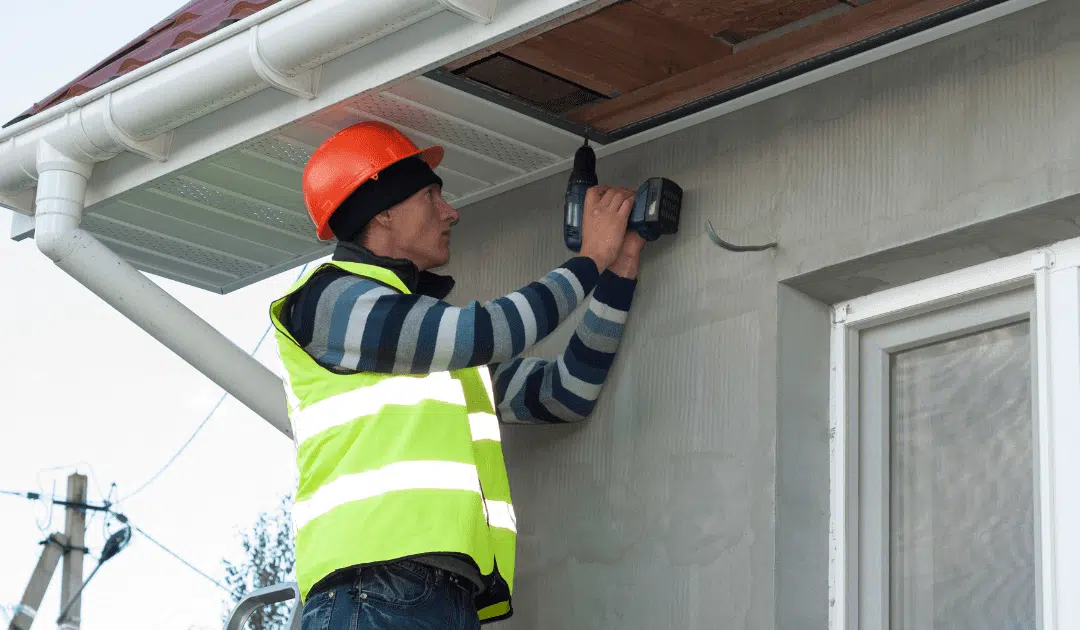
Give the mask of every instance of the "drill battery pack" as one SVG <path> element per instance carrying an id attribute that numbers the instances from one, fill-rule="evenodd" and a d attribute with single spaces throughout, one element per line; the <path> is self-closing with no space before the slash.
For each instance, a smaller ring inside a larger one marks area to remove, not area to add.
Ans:
<path id="1" fill-rule="evenodd" d="M 638 188 L 634 205 L 629 218 L 629 227 L 648 241 L 656 241 L 661 235 L 677 233 L 681 211 L 683 192 L 680 186 L 667 178 L 655 177 L 649 179 Z"/>

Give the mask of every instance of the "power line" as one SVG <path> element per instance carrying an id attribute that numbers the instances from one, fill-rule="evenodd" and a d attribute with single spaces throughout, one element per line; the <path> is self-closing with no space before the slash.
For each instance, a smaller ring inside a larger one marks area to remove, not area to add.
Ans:
<path id="1" fill-rule="evenodd" d="M 41 469 L 38 473 L 39 480 L 42 473 L 72 470 L 76 473 L 80 473 L 80 467 L 85 466 L 88 470 L 87 477 L 92 483 L 106 508 L 111 504 L 111 491 L 108 496 L 102 491 L 98 476 L 94 467 L 91 463 L 85 460 L 81 460 L 77 463 Z M 88 530 L 97 514 L 97 511 L 90 511 L 86 520 L 85 526 Z M 46 533 L 46 529 L 41 529 L 42 534 Z M 54 494 L 55 492 L 55 477 L 54 480 Z"/>
<path id="2" fill-rule="evenodd" d="M 106 496 L 101 488 L 96 471 L 92 464 L 86 460 L 81 460 L 76 463 L 52 467 L 43 468 L 38 471 L 38 476 L 40 481 L 40 474 L 48 472 L 65 471 L 70 469 L 78 473 L 80 465 L 85 465 L 89 471 L 90 475 L 87 475 L 92 482 L 99 495 Z"/>
<path id="3" fill-rule="evenodd" d="M 232 594 L 231 590 L 187 561 L 148 534 L 137 525 L 132 524 L 135 530 L 145 537 L 164 551 L 203 577 L 228 593 Z"/>
<path id="4" fill-rule="evenodd" d="M 186 560 L 157 540 L 136 524 L 132 523 L 128 517 L 112 509 L 110 504 L 101 506 L 85 503 L 64 501 L 55 497 L 42 497 L 39 493 L 31 492 L 21 492 L 6 490 L 0 490 L 0 494 L 20 497 L 35 501 L 45 499 L 56 505 L 63 505 L 93 511 L 102 511 L 116 518 L 122 523 L 132 528 L 168 554 L 183 564 L 220 588 L 231 594 L 231 590 Z M 99 566 L 114 555 L 128 543 L 125 539 L 122 544 L 117 541 L 118 548 L 110 552 L 108 542 L 100 560 Z"/>
<path id="5" fill-rule="evenodd" d="M 228 392 L 224 392 L 190 436 L 170 459 L 155 473 L 134 491 L 118 499 L 118 503 L 125 501 L 138 494 L 150 485 L 164 473 L 186 449 L 205 426 L 228 397 Z M 254 356 L 267 338 L 274 325 L 270 324 L 264 331 L 254 348 L 249 354 Z M 304 264 L 296 278 L 297 281 L 305 273 L 308 264 Z"/>
<path id="6" fill-rule="evenodd" d="M 228 392 L 224 392 L 215 404 L 189 437 L 183 444 L 163 466 L 134 491 L 122 497 L 118 500 L 122 502 L 135 496 L 159 478 L 186 449 L 193 441 L 213 416 L 214 414 L 228 396 Z"/>
<path id="7" fill-rule="evenodd" d="M 43 526 L 41 520 L 35 512 L 35 524 L 42 535 L 46 535 L 52 524 L 53 514 L 52 506 L 49 505 L 46 512 L 47 520 Z M 39 495 L 44 494 L 44 485 L 41 481 L 41 471 L 39 471 L 37 476 Z M 50 494 L 55 496 L 56 488 L 56 480 L 53 478 Z"/>
<path id="8" fill-rule="evenodd" d="M 42 480 L 42 474 L 47 473 L 52 473 L 63 470 L 74 470 L 77 474 L 80 470 L 80 466 L 85 465 L 89 470 L 88 478 L 92 481 L 99 494 L 103 495 L 96 471 L 91 463 L 81 459 L 78 463 L 42 468 L 36 474 L 39 495 L 45 495 L 45 485 Z M 40 519 L 35 516 L 35 523 L 40 533 L 46 535 L 52 524 L 53 512 L 50 505 L 47 515 L 47 520 L 43 525 Z M 51 494 L 55 496 L 56 490 L 56 480 L 53 476 Z M 95 513 L 91 512 L 87 520 L 87 526 L 92 522 Z M 103 500 L 107 505 L 111 499 L 111 493 Z"/>
<path id="9" fill-rule="evenodd" d="M 46 501 L 54 505 L 66 507 L 72 507 L 88 511 L 108 512 L 117 513 L 111 511 L 111 504 L 106 502 L 102 505 L 97 505 L 84 502 L 70 501 L 52 496 L 46 496 L 36 492 L 23 492 L 4 490 L 0 490 L 0 494 L 16 496 L 33 501 Z"/>
<path id="10" fill-rule="evenodd" d="M 156 472 L 134 491 L 122 497 L 119 502 L 125 501 L 138 494 L 155 481 L 165 472 L 186 449 L 193 441 L 228 397 L 228 392 L 223 392 L 217 401 L 189 437 L 165 464 Z M 273 325 L 267 327 L 251 354 L 257 352 L 266 338 Z"/>

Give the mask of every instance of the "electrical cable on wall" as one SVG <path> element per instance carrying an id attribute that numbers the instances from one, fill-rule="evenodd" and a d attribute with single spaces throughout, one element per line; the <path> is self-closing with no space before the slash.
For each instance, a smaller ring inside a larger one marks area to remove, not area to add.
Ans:
<path id="1" fill-rule="evenodd" d="M 156 472 L 142 484 L 133 491 L 118 499 L 116 503 L 121 503 L 133 497 L 141 492 L 155 481 L 168 469 L 193 441 L 228 397 L 228 392 L 223 392 L 221 396 L 189 437 L 169 460 Z M 254 356 L 268 337 L 273 325 L 267 327 L 249 355 Z M 304 264 L 297 276 L 296 280 L 303 276 L 308 266 Z"/>
<path id="2" fill-rule="evenodd" d="M 723 240 L 716 232 L 710 220 L 706 224 L 707 232 L 711 240 L 717 245 L 729 251 L 736 252 L 746 252 L 763 251 L 777 247 L 778 243 L 774 242 L 760 245 L 736 245 Z"/>

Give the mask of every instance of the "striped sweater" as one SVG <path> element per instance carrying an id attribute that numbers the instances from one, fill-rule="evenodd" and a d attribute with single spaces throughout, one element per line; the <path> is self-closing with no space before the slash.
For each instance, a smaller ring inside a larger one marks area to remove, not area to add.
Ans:
<path id="1" fill-rule="evenodd" d="M 420 374 L 486 365 L 491 371 L 497 414 L 504 423 L 556 423 L 582 420 L 592 412 L 614 358 L 637 282 L 608 272 L 600 274 L 592 260 L 578 256 L 517 291 L 494 300 L 459 308 L 442 301 L 452 286 L 452 279 L 417 271 L 411 263 L 378 257 L 354 245 L 342 244 L 333 258 L 383 266 L 392 269 L 414 293 L 408 296 L 377 282 L 329 267 L 316 273 L 288 302 L 285 325 L 301 345 L 320 365 L 338 372 L 369 371 L 383 373 Z M 595 289 L 586 313 L 564 351 L 553 361 L 517 356 L 549 334 Z"/>

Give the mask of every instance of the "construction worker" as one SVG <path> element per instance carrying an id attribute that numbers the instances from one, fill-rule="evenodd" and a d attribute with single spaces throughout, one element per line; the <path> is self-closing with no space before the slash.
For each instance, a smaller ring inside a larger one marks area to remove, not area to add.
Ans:
<path id="1" fill-rule="evenodd" d="M 601 185 L 590 189 L 584 206 L 582 252 L 535 282 L 496 300 L 457 308 L 444 301 L 455 281 L 429 271 L 449 260 L 451 227 L 458 222 L 459 212 L 441 198 L 441 180 L 433 170 L 444 156 L 441 146 L 422 150 L 389 124 L 366 122 L 347 128 L 325 141 L 312 155 L 303 174 L 304 199 L 320 238 L 339 240 L 331 261 L 310 272 L 271 307 L 296 445 L 299 481 L 294 508 L 296 571 L 304 603 L 302 630 L 410 628 L 466 629 L 511 616 L 517 527 L 500 442 L 499 423 L 545 424 L 580 421 L 591 413 L 615 354 L 633 296 L 643 238 L 625 231 L 635 192 Z M 554 362 L 517 356 L 550 333 L 592 292 L 588 310 L 564 352 Z"/>

